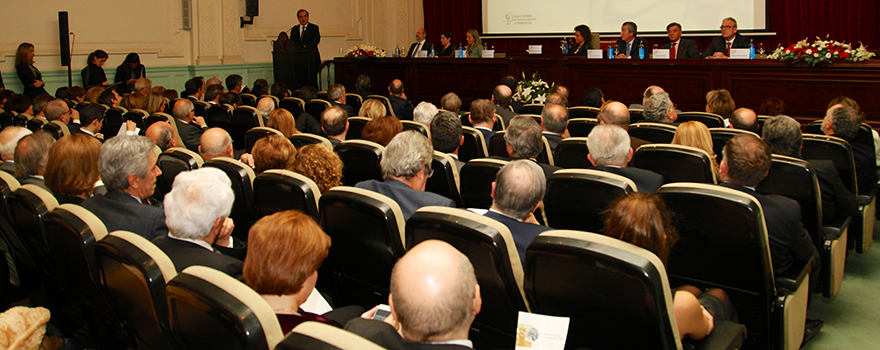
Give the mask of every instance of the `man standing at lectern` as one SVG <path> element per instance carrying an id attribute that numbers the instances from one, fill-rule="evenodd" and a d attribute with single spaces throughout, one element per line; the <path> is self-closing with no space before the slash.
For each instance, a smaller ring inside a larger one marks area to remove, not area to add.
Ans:
<path id="1" fill-rule="evenodd" d="M 721 27 L 721 37 L 714 37 L 711 44 L 703 53 L 703 57 L 712 59 L 727 58 L 730 56 L 730 49 L 735 48 L 749 48 L 750 40 L 746 37 L 738 34 L 737 23 L 735 19 L 731 17 L 723 19 Z"/>
<path id="2" fill-rule="evenodd" d="M 416 37 L 417 41 L 411 45 L 407 54 L 406 58 L 413 58 L 418 57 L 419 52 L 423 50 L 430 52 L 432 48 L 432 43 L 426 41 L 426 36 L 427 34 L 424 28 L 419 28 L 416 33 Z"/>
<path id="3" fill-rule="evenodd" d="M 318 49 L 318 45 L 321 39 L 318 26 L 309 22 L 309 12 L 304 9 L 297 10 L 298 25 L 291 28 L 290 36 L 290 40 L 298 46 L 298 47 L 315 51 L 313 64 L 314 70 L 317 74 L 317 69 L 321 62 L 320 55 Z M 315 81 L 310 85 L 317 86 L 317 76 L 310 77 L 310 82 L 313 78 Z"/>

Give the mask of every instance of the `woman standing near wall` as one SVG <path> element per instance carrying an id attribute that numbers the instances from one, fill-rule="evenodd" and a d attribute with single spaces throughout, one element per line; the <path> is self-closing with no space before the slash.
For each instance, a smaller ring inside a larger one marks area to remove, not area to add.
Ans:
<path id="1" fill-rule="evenodd" d="M 42 80 L 42 73 L 33 65 L 35 52 L 33 43 L 21 43 L 18 48 L 16 55 L 15 65 L 18 76 L 24 88 L 23 94 L 33 99 L 35 97 L 47 91 L 43 88 L 45 84 Z"/>
<path id="2" fill-rule="evenodd" d="M 97 50 L 88 55 L 87 65 L 81 72 L 83 82 L 83 86 L 87 91 L 91 88 L 97 86 L 103 86 L 110 85 L 106 77 L 103 67 L 109 56 L 104 50 Z"/>
<path id="3" fill-rule="evenodd" d="M 116 83 L 122 83 L 115 89 L 120 95 L 131 92 L 135 82 L 137 79 L 146 77 L 144 65 L 140 64 L 140 60 L 137 53 L 129 53 L 126 57 L 125 61 L 117 68 L 114 81 Z"/>

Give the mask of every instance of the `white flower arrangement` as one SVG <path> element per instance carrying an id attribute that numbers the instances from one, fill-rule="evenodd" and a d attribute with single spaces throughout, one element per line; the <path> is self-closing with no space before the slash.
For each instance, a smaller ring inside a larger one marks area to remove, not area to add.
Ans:
<path id="1" fill-rule="evenodd" d="M 522 80 L 517 85 L 517 89 L 513 96 L 514 100 L 525 104 L 534 103 L 541 104 L 545 103 L 547 97 L 550 90 L 554 84 L 549 84 L 538 77 L 537 71 L 532 74 L 531 80 L 526 80 L 524 71 L 522 74 Z"/>
<path id="2" fill-rule="evenodd" d="M 782 61 L 790 61 L 793 63 L 803 61 L 814 66 L 824 62 L 830 63 L 834 60 L 839 60 L 857 62 L 867 60 L 876 55 L 871 52 L 860 42 L 860 47 L 857 49 L 853 49 L 852 45 L 844 42 L 829 40 L 822 40 L 817 37 L 815 41 L 811 43 L 806 38 L 798 42 L 787 47 L 779 46 L 770 56 L 771 59 Z"/>
<path id="3" fill-rule="evenodd" d="M 371 58 L 382 58 L 386 57 L 386 52 L 378 48 L 378 47 L 366 44 L 362 44 L 360 45 L 356 45 L 345 52 L 345 57 L 350 58 L 362 59 Z"/>

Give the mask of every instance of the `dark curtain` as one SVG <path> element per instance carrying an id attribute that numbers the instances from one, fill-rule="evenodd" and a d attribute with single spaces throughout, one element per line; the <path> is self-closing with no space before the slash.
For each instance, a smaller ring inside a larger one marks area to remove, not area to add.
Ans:
<path id="1" fill-rule="evenodd" d="M 852 43 L 857 48 L 859 40 L 873 50 L 877 50 L 880 45 L 880 27 L 877 23 L 880 16 L 880 0 L 843 0 L 839 1 L 817 0 L 768 0 L 769 29 L 778 35 L 755 37 L 755 44 L 763 43 L 766 50 L 771 51 L 779 44 L 786 46 L 806 38 L 814 41 L 817 36 L 824 39 L 827 34 L 833 39 Z M 425 27 L 429 35 L 428 40 L 438 44 L 440 31 L 448 30 L 453 33 L 452 45 L 465 44 L 464 33 L 473 28 L 482 33 L 482 14 L 481 1 L 471 0 L 423 0 Z M 544 53 L 558 51 L 558 39 L 491 39 L 485 39 L 500 52 L 524 51 L 529 44 L 544 44 Z M 687 37 L 695 40 L 700 49 L 707 47 L 712 37 Z M 650 43 L 666 44 L 667 40 L 660 38 L 649 38 Z M 718 14 L 718 23 L 726 16 Z"/>

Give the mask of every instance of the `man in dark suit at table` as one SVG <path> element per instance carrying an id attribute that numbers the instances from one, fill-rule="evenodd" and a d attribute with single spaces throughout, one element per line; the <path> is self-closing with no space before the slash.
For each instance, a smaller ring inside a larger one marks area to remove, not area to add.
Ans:
<path id="1" fill-rule="evenodd" d="M 637 25 L 633 22 L 628 21 L 623 23 L 620 34 L 620 38 L 616 44 L 616 54 L 615 59 L 627 58 L 636 59 L 640 59 L 639 54 L 639 50 L 640 46 L 645 48 L 647 56 L 649 50 L 647 41 L 645 39 L 637 37 Z"/>
<path id="2" fill-rule="evenodd" d="M 542 170 L 535 162 L 528 160 L 517 160 L 507 163 L 496 175 L 496 180 L 492 184 L 492 193 L 493 203 L 489 210 L 484 215 L 502 223 L 510 230 L 521 261 L 524 261 L 525 250 L 534 238 L 545 231 L 552 230 L 552 228 L 538 224 L 533 213 L 541 204 L 545 194 L 547 181 Z"/>
<path id="3" fill-rule="evenodd" d="M 297 12 L 298 25 L 291 28 L 290 37 L 290 41 L 295 47 L 314 51 L 314 57 L 312 64 L 315 72 L 317 73 L 317 68 L 321 62 L 320 53 L 318 48 L 321 38 L 318 26 L 309 22 L 309 11 L 300 8 Z M 317 86 L 317 75 L 310 78 L 310 85 Z"/>
<path id="4" fill-rule="evenodd" d="M 404 85 L 402 81 L 398 79 L 394 79 L 388 86 L 389 97 L 388 98 L 391 106 L 397 118 L 401 120 L 413 120 L 413 114 L 414 106 L 407 98 L 404 92 Z"/>
<path id="5" fill-rule="evenodd" d="M 633 150 L 630 146 L 629 136 L 624 129 L 613 125 L 597 125 L 591 132 L 588 138 L 588 147 L 589 151 L 587 158 L 595 167 L 595 169 L 608 172 L 629 178 L 634 182 L 639 192 L 655 193 L 665 181 L 662 175 L 646 170 L 627 166 L 633 155 Z"/>
<path id="6" fill-rule="evenodd" d="M 720 29 L 721 29 L 721 37 L 717 37 L 713 38 L 711 45 L 703 52 L 702 56 L 706 58 L 718 59 L 721 58 L 728 58 L 730 55 L 730 49 L 735 48 L 749 48 L 750 40 L 746 37 L 739 34 L 737 30 L 737 23 L 735 19 L 731 17 L 723 19 Z"/>
<path id="7" fill-rule="evenodd" d="M 681 39 L 682 32 L 680 23 L 674 22 L 669 24 L 666 27 L 668 37 L 670 42 L 660 47 L 663 49 L 672 49 L 670 53 L 670 59 L 700 58 L 700 53 L 694 41 L 689 39 Z"/>
<path id="8" fill-rule="evenodd" d="M 201 137 L 203 132 L 208 129 L 203 117 L 195 116 L 193 103 L 187 99 L 181 99 L 176 102 L 172 110 L 177 125 L 178 133 L 186 148 L 197 153 Z"/>
<path id="9" fill-rule="evenodd" d="M 419 51 L 426 51 L 430 54 L 432 47 L 432 43 L 426 41 L 427 34 L 425 28 L 419 28 L 416 33 L 416 42 L 411 45 L 407 53 L 406 58 L 414 58 L 419 56 Z"/>

